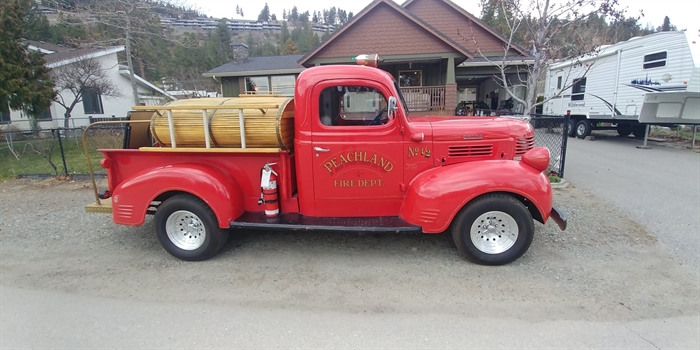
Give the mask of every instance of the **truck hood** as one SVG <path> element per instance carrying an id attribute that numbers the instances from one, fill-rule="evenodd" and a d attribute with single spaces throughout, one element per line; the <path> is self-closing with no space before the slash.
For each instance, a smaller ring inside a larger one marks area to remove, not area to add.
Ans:
<path id="1" fill-rule="evenodd" d="M 425 134 L 432 134 L 432 138 L 433 142 L 458 142 L 468 140 L 477 140 L 502 139 L 510 137 L 509 121 L 513 121 L 512 119 L 497 117 L 470 117 L 456 116 L 452 117 L 436 116 L 430 116 L 426 117 L 415 117 L 411 118 L 411 122 L 421 125 L 420 129 L 425 130 L 432 130 Z"/>
<path id="2" fill-rule="evenodd" d="M 435 159 L 440 159 L 440 164 L 445 165 L 478 160 L 501 159 L 516 159 L 534 146 L 534 133 L 531 124 L 527 121 L 513 118 L 499 117 L 427 116 L 411 118 L 411 129 L 416 132 L 424 133 L 426 140 L 432 141 Z"/>

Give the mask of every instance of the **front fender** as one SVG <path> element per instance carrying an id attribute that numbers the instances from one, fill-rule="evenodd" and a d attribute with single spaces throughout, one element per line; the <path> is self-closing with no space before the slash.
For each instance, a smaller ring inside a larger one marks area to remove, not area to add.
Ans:
<path id="1" fill-rule="evenodd" d="M 221 228 L 229 228 L 231 222 L 243 213 L 243 194 L 236 180 L 230 175 L 225 173 L 214 167 L 202 164 L 190 163 L 183 163 L 147 169 L 124 181 L 115 188 L 112 195 L 113 211 L 113 221 L 117 224 L 136 226 L 142 225 L 145 220 L 146 211 L 150 204 L 161 194 L 172 191 L 185 192 L 196 196 L 205 202 L 213 211 Z"/>
<path id="2" fill-rule="evenodd" d="M 417 176 L 409 185 L 401 210 L 400 215 L 405 221 L 422 227 L 423 231 L 427 233 L 437 233 L 445 231 L 459 211 L 471 200 L 486 193 L 499 192 L 513 193 L 523 197 L 532 202 L 538 211 L 544 223 L 549 219 L 552 203 L 552 192 L 551 185 L 547 177 L 541 172 L 521 162 L 509 160 L 487 160 L 483 161 L 466 162 L 454 165 L 431 169 Z"/>

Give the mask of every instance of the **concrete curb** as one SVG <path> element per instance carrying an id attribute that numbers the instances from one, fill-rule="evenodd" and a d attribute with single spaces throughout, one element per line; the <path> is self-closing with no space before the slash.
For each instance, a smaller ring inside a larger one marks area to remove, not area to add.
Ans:
<path id="1" fill-rule="evenodd" d="M 560 183 L 551 183 L 551 187 L 554 189 L 563 188 L 567 187 L 570 184 L 566 180 L 562 178 Z"/>

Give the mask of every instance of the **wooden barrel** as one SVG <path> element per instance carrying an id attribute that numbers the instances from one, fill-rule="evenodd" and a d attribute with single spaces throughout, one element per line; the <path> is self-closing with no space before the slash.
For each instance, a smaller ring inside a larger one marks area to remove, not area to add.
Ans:
<path id="1" fill-rule="evenodd" d="M 247 107 L 243 109 L 246 147 L 253 148 L 278 148 L 289 150 L 293 148 L 294 128 L 294 108 L 293 97 L 268 95 L 256 96 L 245 96 L 225 98 L 202 98 L 173 101 L 164 106 L 197 106 L 194 110 L 173 110 L 172 114 L 175 138 L 177 147 L 206 147 L 206 141 L 204 131 L 204 123 L 201 106 L 207 106 L 207 121 L 209 129 L 211 147 L 241 147 L 241 143 L 239 115 L 239 107 Z M 150 127 L 152 135 L 158 142 L 167 147 L 172 146 L 166 110 L 159 110 L 155 107 L 156 111 L 151 120 Z M 279 108 L 258 109 L 253 106 L 261 106 L 278 105 Z"/>

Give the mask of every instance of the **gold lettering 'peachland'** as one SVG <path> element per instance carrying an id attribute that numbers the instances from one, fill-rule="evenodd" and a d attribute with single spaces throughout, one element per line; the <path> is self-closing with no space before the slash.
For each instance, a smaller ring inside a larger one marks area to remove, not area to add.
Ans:
<path id="1" fill-rule="evenodd" d="M 424 148 L 414 147 L 409 147 L 408 150 L 408 159 L 412 158 L 416 156 L 423 156 L 426 158 L 430 158 L 431 154 L 431 150 L 428 148 L 422 147 Z"/>
<path id="2" fill-rule="evenodd" d="M 392 171 L 394 167 L 393 163 L 389 160 L 375 154 L 371 156 L 366 152 L 354 151 L 356 152 L 349 152 L 346 154 L 342 154 L 337 157 L 332 158 L 332 159 L 324 164 L 324 166 L 331 174 L 335 168 L 336 169 L 346 164 L 361 162 L 366 163 L 373 164 L 388 172 Z"/>
<path id="3" fill-rule="evenodd" d="M 342 179 L 335 179 L 334 182 L 334 187 L 379 187 L 383 186 L 382 179 L 356 179 L 358 180 L 352 179 L 348 180 Z"/>

